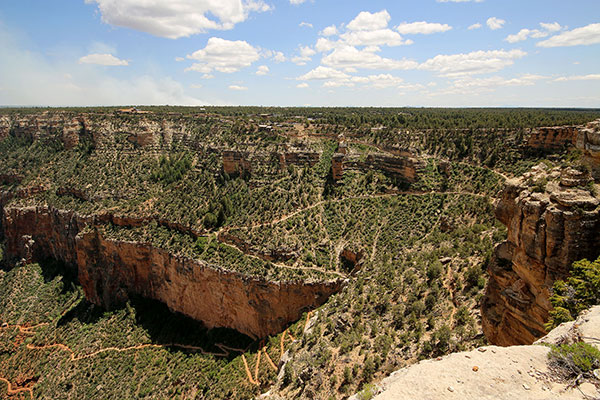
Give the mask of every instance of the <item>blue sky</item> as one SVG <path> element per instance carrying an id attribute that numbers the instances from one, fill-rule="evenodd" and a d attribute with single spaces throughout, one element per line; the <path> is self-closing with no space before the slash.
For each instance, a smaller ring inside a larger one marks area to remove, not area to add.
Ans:
<path id="1" fill-rule="evenodd" d="M 499 106 L 600 107 L 600 0 L 557 1 L 553 0 L 423 0 L 419 1 L 283 0 L 5 0 L 0 7 L 0 105 L 110 105 L 133 104 L 326 106 Z"/>

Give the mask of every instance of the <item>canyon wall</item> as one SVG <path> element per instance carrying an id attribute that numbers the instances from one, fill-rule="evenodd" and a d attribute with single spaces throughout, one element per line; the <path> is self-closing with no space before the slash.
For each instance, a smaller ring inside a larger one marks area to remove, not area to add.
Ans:
<path id="1" fill-rule="evenodd" d="M 496 216 L 508 229 L 508 239 L 495 248 L 495 256 L 488 268 L 489 280 L 482 306 L 482 321 L 484 333 L 491 343 L 501 345 L 530 344 L 547 333 L 544 326 L 548 319 L 548 313 L 552 307 L 549 300 L 550 291 L 555 280 L 567 278 L 573 262 L 584 258 L 595 259 L 600 253 L 600 199 L 585 188 L 592 180 L 588 173 L 572 169 L 558 170 L 549 170 L 543 163 L 519 179 L 507 181 L 496 209 Z"/>
<path id="2" fill-rule="evenodd" d="M 168 305 L 170 309 L 204 322 L 207 327 L 224 327 L 231 328 L 253 337 L 263 337 L 280 332 L 289 323 L 298 319 L 304 311 L 318 306 L 325 302 L 329 296 L 341 288 L 343 281 L 317 282 L 292 281 L 288 282 L 272 282 L 231 271 L 197 260 L 174 256 L 167 251 L 147 244 L 105 239 L 94 227 L 101 222 L 99 217 L 81 216 L 71 212 L 42 207 L 9 207 L 4 208 L 2 224 L 7 244 L 6 250 L 7 256 L 23 258 L 29 262 L 50 258 L 61 260 L 77 271 L 86 296 L 91 302 L 108 307 L 113 307 L 126 301 L 130 294 L 134 294 L 158 300 Z"/>
<path id="3" fill-rule="evenodd" d="M 600 119 L 581 126 L 571 126 L 543 127 L 532 131 L 527 142 L 528 147 L 537 151 L 547 152 L 551 152 L 574 148 L 578 149 L 582 154 L 583 160 L 591 169 L 596 180 L 600 180 Z"/>
<path id="4" fill-rule="evenodd" d="M 413 157 L 403 156 L 393 156 L 381 154 L 370 154 L 365 157 L 358 155 L 351 155 L 340 153 L 335 153 L 332 159 L 332 173 L 334 181 L 342 180 L 344 171 L 354 170 L 363 172 L 370 171 L 379 171 L 390 176 L 396 177 L 409 183 L 415 182 L 419 171 L 423 166 L 423 162 Z"/>

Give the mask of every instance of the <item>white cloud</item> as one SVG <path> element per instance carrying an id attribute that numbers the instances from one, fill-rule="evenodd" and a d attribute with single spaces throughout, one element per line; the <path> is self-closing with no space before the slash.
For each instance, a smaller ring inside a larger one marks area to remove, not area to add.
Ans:
<path id="1" fill-rule="evenodd" d="M 588 45 L 600 43 L 600 23 L 595 23 L 558 34 L 544 41 L 537 43 L 537 46 L 544 47 L 561 47 L 583 45 Z"/>
<path id="2" fill-rule="evenodd" d="M 388 29 L 380 29 L 376 30 L 349 31 L 339 36 L 346 43 L 353 46 L 380 46 L 378 45 L 392 46 L 409 45 L 414 42 L 411 40 L 404 40 L 398 33 Z"/>
<path id="3" fill-rule="evenodd" d="M 201 84 L 193 84 L 189 86 L 192 88 L 195 89 L 200 89 L 204 86 Z"/>
<path id="4" fill-rule="evenodd" d="M 369 30 L 375 30 L 382 29 L 386 28 L 391 17 L 387 10 L 383 10 L 376 13 L 372 13 L 365 11 L 359 13 L 352 21 L 347 24 L 347 29 L 352 31 Z"/>
<path id="5" fill-rule="evenodd" d="M 303 75 L 297 78 L 297 80 L 316 80 L 339 79 L 346 79 L 351 77 L 345 73 L 330 67 L 319 66 L 314 69 Z"/>
<path id="6" fill-rule="evenodd" d="M 176 57 L 175 60 L 176 62 L 180 62 L 185 61 L 185 58 L 183 57 Z"/>
<path id="7" fill-rule="evenodd" d="M 268 74 L 270 70 L 269 70 L 268 66 L 262 65 L 260 66 L 259 66 L 256 72 L 256 75 L 263 76 Z"/>
<path id="8" fill-rule="evenodd" d="M 486 22 L 487 26 L 492 30 L 496 30 L 501 29 L 506 22 L 505 20 L 497 18 L 498 17 L 490 17 Z"/>
<path id="9" fill-rule="evenodd" d="M 560 24 L 556 22 L 552 23 L 540 23 L 540 26 L 544 29 L 550 32 L 553 32 L 560 31 L 562 28 Z"/>
<path id="10" fill-rule="evenodd" d="M 227 87 L 231 90 L 238 91 L 244 91 L 248 89 L 248 88 L 244 86 L 235 85 L 231 85 Z"/>
<path id="11" fill-rule="evenodd" d="M 588 75 L 584 75 L 570 76 L 560 77 L 553 80 L 556 82 L 577 81 L 599 80 L 600 80 L 600 74 L 590 74 Z"/>
<path id="12" fill-rule="evenodd" d="M 514 64 L 514 60 L 524 57 L 527 53 L 521 50 L 512 50 L 508 51 L 502 50 L 493 50 L 491 51 L 477 51 L 465 54 L 445 55 L 439 55 L 426 61 L 419 66 L 420 69 L 435 71 L 439 74 L 445 76 L 457 76 L 495 72 Z"/>
<path id="13" fill-rule="evenodd" d="M 290 4 L 297 5 L 304 3 L 307 0 L 290 0 Z"/>
<path id="14" fill-rule="evenodd" d="M 320 33 L 323 36 L 330 36 L 337 35 L 338 33 L 337 27 L 334 25 L 330 25 L 323 29 Z"/>
<path id="15" fill-rule="evenodd" d="M 540 23 L 542 30 L 535 29 L 531 30 L 526 28 L 522 29 L 516 34 L 509 35 L 505 40 L 510 43 L 516 43 L 525 40 L 529 38 L 543 38 L 549 36 L 553 32 L 559 31 L 562 27 L 558 23 Z"/>
<path id="16" fill-rule="evenodd" d="M 324 65 L 336 68 L 382 69 L 386 70 L 403 69 L 413 69 L 417 67 L 418 63 L 414 61 L 405 59 L 399 60 L 382 57 L 375 53 L 379 48 L 367 48 L 360 50 L 352 46 L 345 45 L 334 49 L 333 52 L 323 57 L 321 61 Z"/>
<path id="17" fill-rule="evenodd" d="M 282 52 L 278 51 L 273 52 L 267 56 L 273 58 L 271 59 L 277 63 L 285 62 L 286 61 L 286 57 L 285 56 Z"/>
<path id="18" fill-rule="evenodd" d="M 90 54 L 80 58 L 79 61 L 80 64 L 92 64 L 106 66 L 128 66 L 129 62 L 126 60 L 122 60 L 116 57 L 111 54 Z"/>
<path id="19" fill-rule="evenodd" d="M 305 22 L 304 21 L 299 24 L 300 27 L 304 27 L 313 28 L 313 25 L 311 23 Z"/>
<path id="20" fill-rule="evenodd" d="M 396 27 L 397 31 L 403 34 L 430 34 L 442 32 L 445 32 L 452 29 L 451 25 L 446 24 L 434 23 L 430 23 L 423 21 L 418 22 L 408 23 L 406 22 L 402 23 Z"/>
<path id="21" fill-rule="evenodd" d="M 295 86 L 298 88 L 308 88 L 309 86 L 309 84 L 305 82 L 301 83 Z"/>
<path id="22" fill-rule="evenodd" d="M 215 37 L 211 37 L 208 41 L 206 47 L 187 56 L 187 58 L 198 61 L 186 69 L 186 71 L 196 71 L 208 74 L 215 70 L 224 73 L 232 73 L 249 66 L 260 58 L 259 51 L 245 41 L 231 41 Z"/>
<path id="23" fill-rule="evenodd" d="M 173 39 L 185 37 L 215 29 L 222 30 L 232 29 L 236 24 L 246 20 L 250 12 L 265 12 L 272 8 L 261 0 L 178 0 L 174 1 L 152 0 L 84 0 L 88 4 L 97 3 L 103 22 L 117 26 L 125 27 L 159 36 Z"/>
<path id="24" fill-rule="evenodd" d="M 470 25 L 468 28 L 468 30 L 474 30 L 479 29 L 483 26 L 482 25 L 481 23 L 477 23 Z"/>
<path id="25" fill-rule="evenodd" d="M 212 74 L 203 74 L 202 77 L 202 79 L 213 79 L 216 77 Z"/>
<path id="26" fill-rule="evenodd" d="M 459 94 L 480 94 L 486 92 L 493 92 L 498 88 L 510 86 L 532 86 L 538 81 L 546 79 L 546 77 L 532 74 L 528 74 L 513 78 L 507 78 L 496 76 L 485 78 L 479 78 L 465 77 L 454 80 L 449 88 L 438 93 L 438 95 Z"/>
<path id="27" fill-rule="evenodd" d="M 292 62 L 293 62 L 298 65 L 304 65 L 309 61 L 311 60 L 312 56 L 316 54 L 316 51 L 309 46 L 300 46 L 300 55 L 292 58 Z"/>

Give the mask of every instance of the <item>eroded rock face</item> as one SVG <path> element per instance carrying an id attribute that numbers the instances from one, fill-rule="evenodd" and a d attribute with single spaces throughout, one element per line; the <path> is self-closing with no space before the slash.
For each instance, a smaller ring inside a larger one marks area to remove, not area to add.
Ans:
<path id="1" fill-rule="evenodd" d="M 596 180 L 600 180 L 600 119 L 581 126 L 569 126 L 547 127 L 538 128 L 532 132 L 528 140 L 527 144 L 530 148 L 546 152 L 557 151 L 575 147 L 582 152 L 584 161 L 589 165 Z"/>
<path id="2" fill-rule="evenodd" d="M 363 159 L 358 155 L 350 155 L 337 153 L 333 156 L 332 163 L 332 167 L 333 177 L 336 181 L 342 179 L 344 171 L 349 170 L 369 171 L 370 170 L 380 171 L 388 175 L 393 176 L 410 183 L 415 182 L 419 171 L 424 166 L 423 162 L 415 158 L 406 156 L 392 156 L 381 154 L 369 154 Z"/>
<path id="3" fill-rule="evenodd" d="M 572 184 L 573 174 L 561 174 L 560 170 L 549 171 L 541 164 L 522 178 L 507 182 L 496 210 L 496 216 L 508 229 L 508 239 L 495 249 L 495 256 L 488 269 L 490 277 L 482 307 L 482 321 L 484 333 L 491 343 L 499 345 L 529 344 L 546 334 L 544 326 L 548 319 L 548 312 L 552 307 L 549 300 L 550 290 L 555 280 L 567 278 L 573 262 L 584 258 L 595 259 L 600 253 L 600 200 L 585 189 L 561 185 L 566 175 Z M 540 186 L 547 181 L 545 188 L 540 193 Z"/>
<path id="4" fill-rule="evenodd" d="M 81 216 L 72 212 L 40 207 L 7 207 L 3 214 L 3 226 L 7 244 L 6 255 L 34 261 L 51 257 L 62 261 L 76 270 L 87 298 L 95 304 L 111 307 L 126 301 L 131 293 L 161 301 L 168 305 L 170 309 L 204 322 L 209 327 L 225 327 L 234 329 L 253 337 L 262 337 L 279 332 L 289 323 L 298 319 L 305 310 L 321 305 L 333 293 L 339 290 L 343 284 L 342 280 L 310 283 L 300 281 L 288 282 L 271 282 L 226 270 L 202 261 L 174 256 L 167 251 L 147 244 L 105 239 L 94 227 L 104 217 Z"/>
<path id="5" fill-rule="evenodd" d="M 576 141 L 576 147 L 582 151 L 584 160 L 591 168 L 594 178 L 598 181 L 600 181 L 600 120 L 598 120 L 587 124 L 584 128 L 579 129 Z"/>

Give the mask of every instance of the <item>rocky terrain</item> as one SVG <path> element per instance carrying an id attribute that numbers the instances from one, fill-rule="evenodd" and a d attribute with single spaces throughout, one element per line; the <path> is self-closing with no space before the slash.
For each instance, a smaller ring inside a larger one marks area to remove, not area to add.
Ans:
<path id="1" fill-rule="evenodd" d="M 151 109 L 133 114 L 108 109 L 54 110 L 4 110 L 0 118 L 0 266 L 0 371 L 10 396 L 29 393 L 33 397 L 106 398 L 98 388 L 110 384 L 112 397 L 251 398 L 268 391 L 273 398 L 345 398 L 403 366 L 492 343 L 531 342 L 545 333 L 551 282 L 568 274 L 571 261 L 596 255 L 598 207 L 594 177 L 598 124 L 586 122 L 599 116 L 588 111 L 518 110 L 441 110 L 235 109 L 214 107 L 206 109 Z M 568 127 L 534 129 L 548 121 Z M 138 384 L 114 385 L 121 378 Z M 512 179 L 535 166 L 522 179 Z M 59 361 L 58 371 L 47 367 Z"/>
<path id="2" fill-rule="evenodd" d="M 550 168 L 543 163 L 521 178 L 508 181 L 500 196 L 500 200 L 496 210 L 496 216 L 508 229 L 508 239 L 495 249 L 495 257 L 488 269 L 490 276 L 482 309 L 483 330 L 490 342 L 499 345 L 529 344 L 545 334 L 544 324 L 548 321 L 548 313 L 552 307 L 549 300 L 553 281 L 567 278 L 573 262 L 584 258 L 595 259 L 600 253 L 600 200 L 592 178 L 587 170 Z"/>
<path id="3" fill-rule="evenodd" d="M 372 393 L 381 392 L 373 398 L 378 400 L 395 399 L 504 399 L 588 399 L 597 398 L 600 394 L 597 380 L 580 381 L 576 387 L 559 378 L 560 373 L 550 365 L 548 355 L 552 349 L 548 344 L 557 345 L 582 341 L 600 348 L 598 339 L 600 332 L 600 307 L 594 307 L 581 315 L 576 321 L 564 324 L 553 330 L 533 345 L 508 347 L 486 346 L 467 352 L 462 352 L 422 362 L 395 372 L 381 382 L 377 389 L 372 389 Z M 361 399 L 355 395 L 354 400 Z"/>

